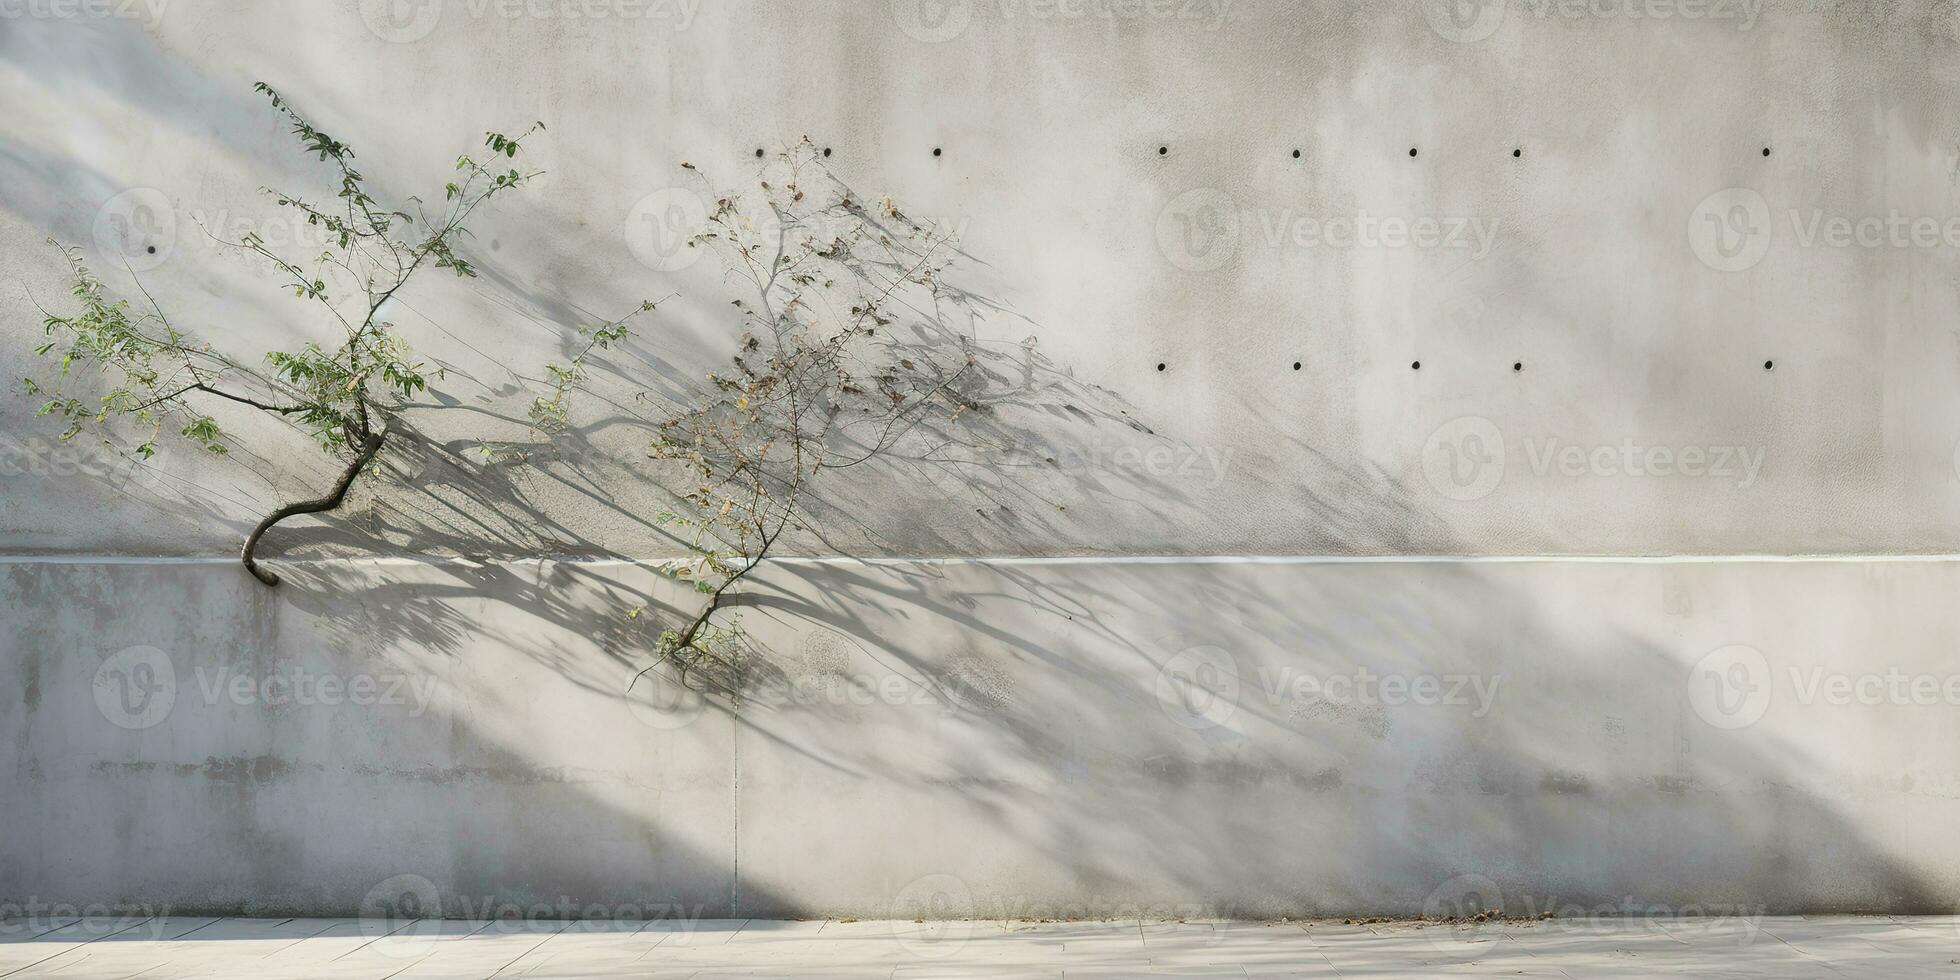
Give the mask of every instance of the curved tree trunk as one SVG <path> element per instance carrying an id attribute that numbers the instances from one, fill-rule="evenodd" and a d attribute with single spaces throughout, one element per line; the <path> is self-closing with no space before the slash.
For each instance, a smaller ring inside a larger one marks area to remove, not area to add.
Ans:
<path id="1" fill-rule="evenodd" d="M 313 500 L 288 504 L 266 516 L 249 535 L 243 546 L 241 557 L 246 569 L 267 586 L 277 586 L 281 580 L 277 574 L 258 565 L 255 558 L 255 553 L 262 538 L 272 527 L 295 516 L 333 511 L 341 506 L 355 479 L 374 459 L 383 445 L 386 433 L 385 426 L 382 432 L 368 434 L 364 439 L 356 456 L 342 473 L 332 491 L 326 496 Z"/>

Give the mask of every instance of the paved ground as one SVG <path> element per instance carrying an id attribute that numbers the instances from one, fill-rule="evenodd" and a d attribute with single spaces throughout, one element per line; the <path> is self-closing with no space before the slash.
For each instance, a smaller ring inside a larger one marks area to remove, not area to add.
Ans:
<path id="1" fill-rule="evenodd" d="M 1507 976 L 1584 978 L 1665 975 L 1741 978 L 1950 977 L 1960 972 L 1960 917 L 1825 917 L 1605 919 L 1476 925 L 1301 923 L 1016 923 L 715 920 L 622 923 L 415 921 L 128 917 L 0 921 L 0 977 L 130 978 L 207 977 L 540 978 L 613 976 L 710 977 L 1352 977 Z"/>

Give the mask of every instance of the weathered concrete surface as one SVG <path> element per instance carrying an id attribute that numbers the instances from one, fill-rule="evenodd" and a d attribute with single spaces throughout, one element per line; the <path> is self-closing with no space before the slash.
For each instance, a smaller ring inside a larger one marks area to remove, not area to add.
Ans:
<path id="1" fill-rule="evenodd" d="M 913 905 L 1057 916 L 1157 909 L 1167 915 L 1430 914 L 1484 901 L 1518 915 L 1570 904 L 1767 911 L 1937 911 L 1960 899 L 1953 777 L 1960 681 L 1951 653 L 1960 569 L 1948 562 L 954 563 L 783 566 L 767 576 L 743 618 L 759 647 L 742 705 L 666 699 L 672 685 L 624 685 L 645 656 L 645 632 L 624 617 L 653 576 L 627 565 L 305 564 L 275 593 L 230 564 L 40 562 L 0 565 L 0 878 L 8 898 L 165 904 L 180 913 L 353 914 L 377 892 L 463 916 L 486 905 L 676 907 L 709 915 L 905 915 Z"/>
<path id="2" fill-rule="evenodd" d="M 726 287 L 712 260 L 670 270 L 663 251 L 685 231 L 635 206 L 682 181 L 684 159 L 734 185 L 754 166 L 753 151 L 811 135 L 868 201 L 890 194 L 914 215 L 962 228 L 971 255 L 960 282 L 1004 308 L 975 329 L 1009 353 L 1031 335 L 1058 366 L 1120 394 L 1162 439 L 1055 415 L 1013 450 L 1012 487 L 968 474 L 856 499 L 867 528 L 840 544 L 864 554 L 1865 554 L 1960 552 L 1955 279 L 1960 155 L 1950 110 L 1960 85 L 1960 20 L 1949 0 L 1649 3 L 1023 0 L 809 0 L 792 4 L 464 0 L 220 1 L 117 5 L 126 15 L 0 19 L 0 281 L 0 377 L 20 376 L 39 321 L 26 297 L 60 298 L 52 234 L 120 269 L 125 239 L 147 283 L 179 316 L 247 359 L 325 330 L 242 259 L 212 246 L 200 226 L 288 236 L 257 188 L 323 186 L 249 85 L 266 79 L 359 148 L 367 170 L 399 194 L 439 194 L 448 163 L 486 130 L 546 119 L 536 188 L 487 217 L 473 251 L 488 277 L 475 287 L 430 286 L 393 313 L 421 351 L 452 369 L 441 398 L 491 414 L 416 412 L 432 448 L 393 460 L 389 484 L 365 490 L 358 526 L 280 535 L 273 549 L 386 547 L 460 554 L 649 553 L 666 545 L 641 517 L 664 506 L 641 472 L 645 429 L 587 406 L 570 465 L 527 483 L 467 462 L 478 440 L 522 437 L 526 386 L 581 321 L 674 292 L 657 328 L 599 373 L 622 405 L 718 363 L 731 340 Z M 30 552 L 224 554 L 267 503 L 320 485 L 328 469 L 297 434 L 272 432 L 229 465 L 178 453 L 120 494 L 107 481 L 0 476 L 0 545 Z M 0 400 L 0 429 L 31 461 L 54 435 L 24 401 Z M 1411 224 L 1369 245 L 1342 229 L 1366 216 Z M 137 187 L 163 206 L 141 213 L 117 195 Z M 1171 457 L 1118 455 L 1158 445 Z"/>
<path id="3" fill-rule="evenodd" d="M 645 410 L 723 360 L 734 335 L 718 268 L 680 262 L 682 160 L 736 184 L 763 148 L 811 135 L 854 188 L 965 232 L 960 284 L 999 309 L 973 327 L 1002 379 L 1043 378 L 993 431 L 998 466 L 873 472 L 822 493 L 841 515 L 822 551 L 865 556 L 1960 554 L 1955 276 L 1960 18 L 1947 0 L 1613 4 L 873 2 L 643 4 L 210 0 L 82 6 L 32 0 L 0 9 L 0 378 L 27 374 L 44 304 L 63 298 L 51 236 L 80 245 L 115 283 L 139 275 L 180 322 L 248 361 L 327 331 L 203 230 L 294 240 L 257 189 L 323 186 L 249 84 L 265 79 L 359 149 L 364 167 L 396 195 L 438 195 L 451 160 L 488 130 L 547 120 L 536 187 L 487 216 L 470 251 L 485 280 L 419 286 L 388 313 L 446 377 L 403 424 L 418 434 L 336 520 L 279 529 L 271 553 L 471 555 L 479 564 L 306 564 L 275 594 L 226 563 L 126 564 L 87 556 L 225 556 L 270 503 L 316 492 L 331 467 L 298 433 L 222 415 L 243 438 L 229 462 L 178 451 L 137 472 L 88 446 L 61 446 L 27 399 L 0 398 L 0 552 L 71 559 L 6 565 L 0 605 L 0 896 L 170 901 L 182 910 L 348 913 L 374 889 L 478 908 L 484 900 L 665 904 L 729 913 L 881 913 L 924 898 L 1063 910 L 1129 904 L 1257 914 L 1424 910 L 1496 889 L 1507 902 L 1711 903 L 1778 909 L 1943 909 L 1956 900 L 1953 564 L 1874 559 L 1837 563 L 883 564 L 782 569 L 749 623 L 779 669 L 736 715 L 715 707 L 681 725 L 620 695 L 650 628 L 621 618 L 647 576 L 619 565 L 527 565 L 527 556 L 670 554 L 651 516 L 670 504 L 644 460 Z M 523 409 L 578 325 L 671 292 L 657 324 L 596 370 L 574 432 L 524 470 L 482 464 L 483 440 L 529 440 Z M 1356 703 L 1292 687 L 1361 671 L 1497 683 L 1491 706 Z M 298 671 L 387 684 L 332 705 L 265 704 Z M 1205 715 L 1223 663 L 1240 679 L 1229 718 Z M 161 676 L 174 678 L 175 706 L 147 722 Z M 846 692 L 891 678 L 893 692 L 860 705 Z"/>

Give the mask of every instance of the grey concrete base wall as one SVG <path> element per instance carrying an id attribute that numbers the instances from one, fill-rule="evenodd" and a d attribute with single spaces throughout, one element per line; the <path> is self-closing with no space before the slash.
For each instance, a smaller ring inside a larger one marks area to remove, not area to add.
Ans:
<path id="1" fill-rule="evenodd" d="M 1951 654 L 1960 631 L 1960 568 L 1950 561 L 1220 561 L 803 563 L 773 567 L 741 614 L 755 641 L 742 699 L 695 699 L 662 674 L 626 691 L 646 657 L 645 626 L 626 614 L 658 580 L 636 565 L 341 562 L 293 565 L 288 586 L 268 591 L 228 562 L 48 560 L 0 563 L 0 900 L 142 902 L 176 909 L 344 915 L 405 893 L 451 917 L 517 905 L 603 915 L 670 907 L 690 914 L 1275 915 L 1454 912 L 1467 900 L 1521 914 L 1560 908 L 1949 911 L 1960 894 L 1960 668 Z"/>
<path id="2" fill-rule="evenodd" d="M 441 198 L 456 154 L 542 119 L 524 158 L 545 174 L 484 213 L 464 251 L 481 278 L 416 282 L 384 314 L 441 378 L 397 417 L 399 437 L 330 522 L 284 524 L 267 543 L 290 583 L 270 592 L 225 558 L 269 509 L 331 487 L 336 461 L 242 405 L 212 408 L 238 446 L 220 458 L 174 441 L 143 467 L 0 396 L 0 901 L 146 902 L 193 910 L 335 914 L 374 905 L 460 916 L 511 905 L 583 913 L 946 915 L 1448 913 L 1475 907 L 1950 911 L 1960 898 L 1960 565 L 1959 316 L 1960 14 L 1953 1 L 794 0 L 457 0 L 0 2 L 0 380 L 44 374 L 42 307 L 64 308 L 66 264 L 45 238 L 77 246 L 119 297 L 152 297 L 181 326 L 247 365 L 341 329 L 219 238 L 258 235 L 306 266 L 320 242 L 262 189 L 324 198 L 338 183 L 251 86 L 262 79 L 350 145 L 388 207 Z M 958 327 L 1005 398 L 971 429 L 982 458 L 831 471 L 811 535 L 778 553 L 887 558 L 774 566 L 743 615 L 755 644 L 739 697 L 696 700 L 664 674 L 627 689 L 677 599 L 636 564 L 524 562 L 532 556 L 652 559 L 684 552 L 658 520 L 677 475 L 646 459 L 656 417 L 735 350 L 737 282 L 690 240 L 718 196 L 807 134 L 858 201 L 884 200 L 960 239 L 947 280 L 981 312 Z M 659 315 L 594 361 L 566 432 L 543 442 L 528 410 L 594 323 L 661 296 Z M 1138 558 L 1246 554 L 1352 556 L 1348 562 Z M 526 465 L 485 462 L 485 443 L 526 448 Z"/>

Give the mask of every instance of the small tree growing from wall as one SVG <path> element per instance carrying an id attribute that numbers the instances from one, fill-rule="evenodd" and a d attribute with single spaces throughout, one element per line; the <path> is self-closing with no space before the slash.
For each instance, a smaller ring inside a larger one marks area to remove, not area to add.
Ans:
<path id="1" fill-rule="evenodd" d="M 277 586 L 280 576 L 256 562 L 257 551 L 266 532 L 291 517 L 335 511 L 396 434 L 390 424 L 408 399 L 428 388 L 429 372 L 386 318 L 390 302 L 421 273 L 441 269 L 471 279 L 478 273 L 455 249 L 479 207 L 537 177 L 515 166 L 523 140 L 544 128 L 541 122 L 515 136 L 486 132 L 482 156 L 459 156 L 439 209 L 413 198 L 394 208 L 373 197 L 351 147 L 316 128 L 263 82 L 255 87 L 288 121 L 302 148 L 334 168 L 335 189 L 323 203 L 268 189 L 267 194 L 325 236 L 329 245 L 315 257 L 285 256 L 254 233 L 228 243 L 265 260 L 282 287 L 338 326 L 344 338 L 328 348 L 315 343 L 267 354 L 263 371 L 239 363 L 173 322 L 138 281 L 142 305 L 114 295 L 85 264 L 78 249 L 63 249 L 78 310 L 63 315 L 43 310 L 47 341 L 37 351 L 55 362 L 51 376 L 25 379 L 26 392 L 43 400 L 38 414 L 65 419 L 64 441 L 89 430 L 101 430 L 106 444 L 147 461 L 168 431 L 211 453 L 226 454 L 230 437 L 211 412 L 221 402 L 244 406 L 297 424 L 341 464 L 338 478 L 324 495 L 279 506 L 256 524 L 242 545 L 242 562 L 262 583 Z M 589 331 L 591 344 L 603 345 L 623 335 L 624 320 Z M 115 429 L 133 429 L 140 435 L 132 446 L 109 438 Z M 553 400 L 541 398 L 532 415 L 548 420 Z M 653 308 L 644 302 L 628 319 Z"/>
<path id="2" fill-rule="evenodd" d="M 657 662 L 728 688 L 739 678 L 741 633 L 731 608 L 740 584 L 787 547 L 822 543 L 826 527 L 860 524 L 903 473 L 991 484 L 1001 513 L 1015 492 L 1000 463 L 1007 454 L 1059 471 L 1056 459 L 1041 455 L 1038 422 L 1111 420 L 1148 434 L 1103 392 L 1047 365 L 1030 340 L 988 347 L 977 339 L 976 322 L 990 304 L 948 282 L 946 273 L 964 258 L 952 230 L 908 218 L 890 199 L 869 204 L 831 173 L 806 139 L 768 164 L 749 187 L 720 194 L 690 165 L 711 205 L 705 228 L 687 244 L 718 253 L 740 296 L 731 303 L 735 349 L 730 365 L 694 387 L 654 398 L 670 408 L 648 417 L 653 475 L 673 492 L 658 520 L 686 549 L 659 569 L 700 598 L 656 634 Z M 51 374 L 25 382 L 43 414 L 65 419 L 64 440 L 89 432 L 146 461 L 170 432 L 211 453 L 227 453 L 234 437 L 213 414 L 223 405 L 252 409 L 299 426 L 339 462 L 339 476 L 324 495 L 281 506 L 259 520 L 240 549 L 244 565 L 267 586 L 281 580 L 254 557 L 266 532 L 289 518 L 335 511 L 389 445 L 415 436 L 398 418 L 432 378 L 389 320 L 390 303 L 419 273 L 440 268 L 469 279 L 477 272 L 455 249 L 479 207 L 536 177 L 513 164 L 541 122 L 514 137 L 487 132 L 484 159 L 460 156 L 440 209 L 412 199 L 396 209 L 378 203 L 348 146 L 312 126 L 269 87 L 258 85 L 306 150 L 333 167 L 336 188 L 330 205 L 268 190 L 276 202 L 328 236 L 328 247 L 304 261 L 283 255 L 254 234 L 229 243 L 265 261 L 283 289 L 340 328 L 338 344 L 269 352 L 262 369 L 241 364 L 178 326 L 137 282 L 142 304 L 116 296 L 67 248 L 76 312 L 43 312 Z M 620 319 L 584 327 L 569 362 L 545 365 L 546 392 L 530 404 L 530 424 L 545 433 L 570 433 L 573 394 L 590 380 L 594 353 L 626 341 L 632 321 L 656 307 L 643 301 Z M 520 448 L 490 443 L 481 447 L 491 463 L 527 463 Z M 1036 495 L 1025 501 L 1060 511 L 1066 507 Z M 839 480 L 842 470 L 876 475 L 875 479 Z M 1012 401 L 1026 414 L 1001 412 Z"/>
<path id="3" fill-rule="evenodd" d="M 913 221 L 888 199 L 875 206 L 859 199 L 829 171 L 807 139 L 780 156 L 743 192 L 719 193 L 689 164 L 711 205 L 706 228 L 688 244 L 717 251 L 741 295 L 730 304 L 740 320 L 737 348 L 728 369 L 711 373 L 695 401 L 661 419 L 651 456 L 680 470 L 682 509 L 659 516 L 683 541 L 688 555 L 662 565 L 664 575 L 690 585 L 703 598 L 696 611 L 659 633 L 656 665 L 670 664 L 686 677 L 705 672 L 712 686 L 730 687 L 739 676 L 739 627 L 726 611 L 732 591 L 775 554 L 787 536 L 821 537 L 821 525 L 835 507 L 822 499 L 834 473 L 860 466 L 952 461 L 948 451 L 976 446 L 963 422 L 1000 397 L 970 332 L 971 297 L 945 282 L 944 273 L 960 254 L 952 230 Z"/>

